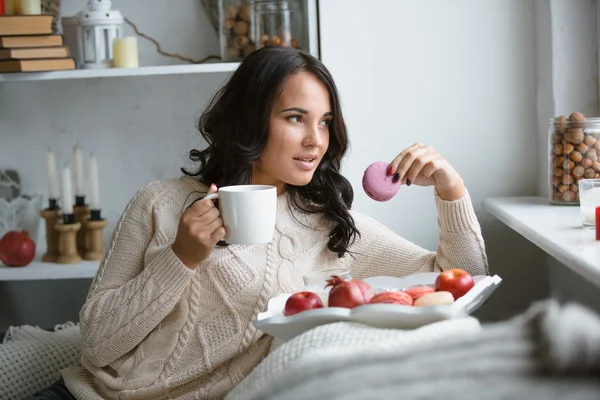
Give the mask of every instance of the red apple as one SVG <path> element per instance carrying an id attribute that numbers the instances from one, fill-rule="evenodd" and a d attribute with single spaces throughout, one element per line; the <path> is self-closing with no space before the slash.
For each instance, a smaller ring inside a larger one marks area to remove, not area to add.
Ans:
<path id="1" fill-rule="evenodd" d="M 436 291 L 446 291 L 451 293 L 456 301 L 465 294 L 473 287 L 475 283 L 472 276 L 467 272 L 463 270 L 455 268 L 455 269 L 446 270 L 439 274 L 436 280 L 435 285 Z"/>
<path id="2" fill-rule="evenodd" d="M 321 299 L 316 293 L 308 291 L 302 291 L 294 294 L 290 296 L 286 302 L 283 313 L 286 316 L 290 316 L 307 310 L 319 308 L 323 308 L 324 307 Z"/>
<path id="3" fill-rule="evenodd" d="M 26 266 L 34 259 L 35 253 L 35 243 L 29 236 L 26 231 L 21 232 L 17 231 L 8 231 L 0 240 L 0 261 L 10 267 L 21 267 Z"/>

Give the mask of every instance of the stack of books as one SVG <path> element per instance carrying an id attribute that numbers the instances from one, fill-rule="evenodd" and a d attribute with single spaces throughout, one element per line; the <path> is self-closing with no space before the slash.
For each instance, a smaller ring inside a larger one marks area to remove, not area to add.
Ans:
<path id="1" fill-rule="evenodd" d="M 13 72 L 32 72 L 66 70 L 75 69 L 75 60 L 70 57 L 69 48 L 65 46 L 62 35 L 53 34 L 52 27 L 53 15 L 11 15 L 9 16 L 0 16 L 0 73 Z"/>

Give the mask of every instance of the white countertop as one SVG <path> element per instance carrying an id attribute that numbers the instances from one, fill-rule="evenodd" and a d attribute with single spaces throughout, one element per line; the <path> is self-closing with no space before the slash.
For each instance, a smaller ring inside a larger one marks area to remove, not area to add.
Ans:
<path id="1" fill-rule="evenodd" d="M 581 215 L 579 206 L 569 206 L 551 205 L 545 197 L 508 197 L 506 198 L 492 198 L 484 200 L 483 208 L 547 253 L 591 282 L 600 286 L 600 241 L 595 241 L 595 229 L 582 229 Z"/>

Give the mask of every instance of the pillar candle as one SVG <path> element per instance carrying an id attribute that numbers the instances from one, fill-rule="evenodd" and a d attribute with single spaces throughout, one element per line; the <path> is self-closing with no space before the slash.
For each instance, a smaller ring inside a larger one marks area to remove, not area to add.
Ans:
<path id="1" fill-rule="evenodd" d="M 74 162 L 75 184 L 75 196 L 85 196 L 84 185 L 83 164 L 81 147 L 75 145 L 74 150 Z"/>
<path id="2" fill-rule="evenodd" d="M 71 172 L 69 167 L 64 167 L 62 171 L 61 190 L 62 188 L 61 205 L 61 210 L 63 214 L 73 214 L 73 199 L 71 187 Z"/>
<path id="3" fill-rule="evenodd" d="M 113 40 L 113 68 L 135 68 L 139 66 L 137 43 L 137 37 L 125 37 L 123 38 L 118 38 Z"/>
<path id="4" fill-rule="evenodd" d="M 15 6 L 16 0 L 4 0 L 5 6 L 5 15 L 14 15 L 15 13 Z"/>
<path id="5" fill-rule="evenodd" d="M 91 210 L 100 210 L 99 197 L 99 190 L 98 173 L 97 160 L 95 156 L 91 153 L 89 162 L 90 184 L 90 200 L 89 204 Z"/>
<path id="6" fill-rule="evenodd" d="M 58 193 L 56 173 L 56 165 L 54 153 L 48 148 L 46 163 L 47 161 L 47 167 L 48 183 L 49 187 L 48 196 L 49 199 L 58 199 Z"/>
<path id="7" fill-rule="evenodd" d="M 37 15 L 41 14 L 41 0 L 18 0 L 17 6 L 18 8 L 18 14 L 23 15 Z"/>

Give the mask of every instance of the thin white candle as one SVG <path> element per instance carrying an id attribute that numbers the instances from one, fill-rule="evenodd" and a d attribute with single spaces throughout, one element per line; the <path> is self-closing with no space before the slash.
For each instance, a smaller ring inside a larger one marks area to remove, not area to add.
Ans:
<path id="1" fill-rule="evenodd" d="M 84 185 L 83 163 L 81 147 L 75 145 L 74 150 L 74 161 L 75 183 L 75 196 L 85 196 Z"/>
<path id="2" fill-rule="evenodd" d="M 58 195 L 57 179 L 56 172 L 56 165 L 54 153 L 48 148 L 46 163 L 47 161 L 48 187 L 49 191 L 48 192 L 48 197 L 51 199 L 57 199 Z"/>
<path id="3" fill-rule="evenodd" d="M 62 171 L 61 190 L 62 188 L 61 208 L 62 214 L 73 214 L 73 202 L 71 184 L 71 172 L 69 167 L 64 167 Z"/>
<path id="4" fill-rule="evenodd" d="M 93 153 L 90 156 L 89 164 L 90 182 L 90 200 L 89 204 L 91 210 L 100 210 L 99 192 L 98 171 L 97 160 Z"/>

